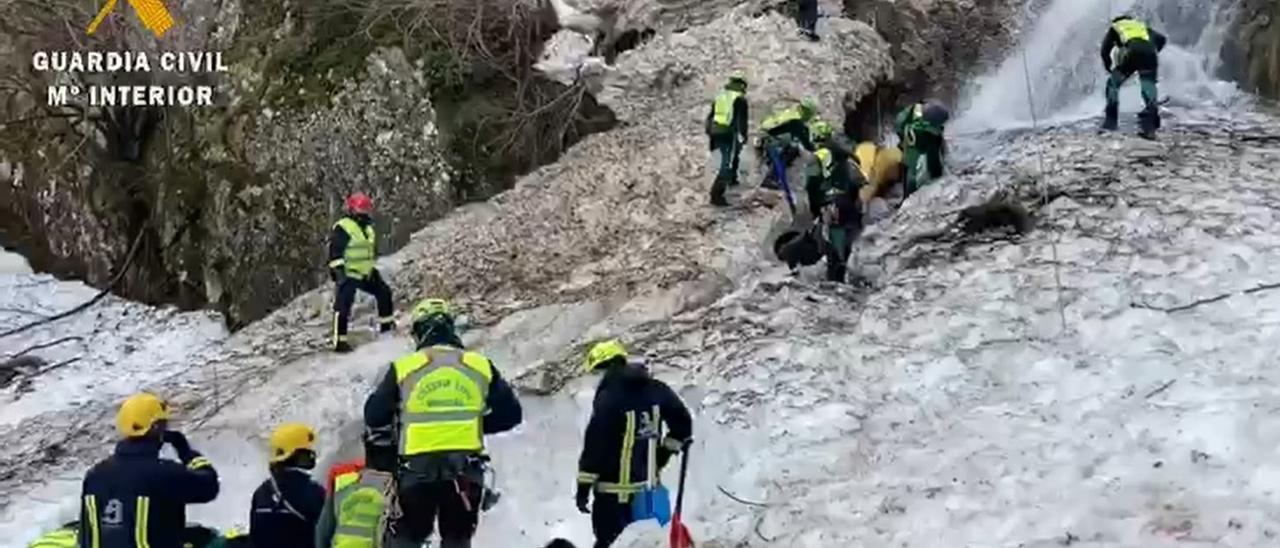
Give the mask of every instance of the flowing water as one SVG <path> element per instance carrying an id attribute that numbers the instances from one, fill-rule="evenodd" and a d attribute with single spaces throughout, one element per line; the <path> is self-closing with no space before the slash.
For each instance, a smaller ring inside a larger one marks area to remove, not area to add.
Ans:
<path id="1" fill-rule="evenodd" d="M 987 130 L 1026 127 L 1037 121 L 1041 123 L 1062 123 L 1102 116 L 1106 73 L 1101 66 L 1100 43 L 1112 18 L 1125 12 L 1144 19 L 1170 39 L 1160 56 L 1160 96 L 1168 98 L 1167 106 L 1187 109 L 1230 108 L 1248 100 L 1235 84 L 1218 79 L 1219 52 L 1237 0 L 1054 0 L 1017 48 L 995 71 L 977 79 L 963 92 L 953 130 L 961 134 Z M 1127 82 L 1121 93 L 1121 116 L 1137 112 L 1142 107 L 1136 76 Z"/>

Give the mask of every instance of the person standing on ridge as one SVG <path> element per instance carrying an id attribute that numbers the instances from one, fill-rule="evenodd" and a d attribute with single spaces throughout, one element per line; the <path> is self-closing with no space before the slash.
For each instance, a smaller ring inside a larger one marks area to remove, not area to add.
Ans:
<path id="1" fill-rule="evenodd" d="M 904 200 L 917 190 L 943 175 L 946 150 L 945 127 L 950 115 L 949 111 L 940 104 L 933 102 L 916 104 L 906 107 L 897 115 L 894 126 L 903 152 L 903 163 L 905 170 L 903 196 Z"/>
<path id="2" fill-rule="evenodd" d="M 577 481 L 576 504 L 580 512 L 591 514 L 596 548 L 608 548 L 633 520 L 632 497 L 658 484 L 659 473 L 673 455 L 677 454 L 692 441 L 692 419 L 686 406 L 669 386 L 651 376 L 645 366 L 628 362 L 626 347 L 619 340 L 609 340 L 594 345 L 587 354 L 585 368 L 587 372 L 604 371 L 593 401 L 593 410 L 585 431 Z M 662 424 L 668 428 L 668 435 L 661 435 Z"/>
<path id="3" fill-rule="evenodd" d="M 816 25 L 819 13 L 818 0 L 797 0 L 797 21 L 800 33 L 811 41 L 818 41 L 819 38 L 816 32 Z"/>
<path id="4" fill-rule="evenodd" d="M 522 422 L 522 408 L 513 390 L 486 356 L 465 349 L 455 330 L 455 315 L 447 301 L 430 297 L 418 303 L 412 311 L 412 331 L 417 350 L 394 361 L 364 405 L 365 427 L 375 430 L 393 426 L 398 430 L 400 466 L 397 472 L 398 496 L 402 514 L 387 544 L 389 548 L 417 548 L 427 541 L 438 518 L 442 548 L 469 548 L 483 502 L 486 460 L 483 436 L 512 429 Z"/>
<path id="5" fill-rule="evenodd" d="M 116 416 L 116 428 L 122 438 L 117 444 L 113 455 L 98 463 L 88 471 L 82 485 L 79 548 L 182 548 L 186 523 L 185 505 L 212 502 L 220 490 L 218 475 L 209 460 L 193 449 L 184 435 L 175 430 L 168 430 L 170 412 L 167 404 L 153 394 L 140 393 L 125 399 Z M 174 449 L 181 462 L 160 458 L 159 453 L 165 443 Z"/>
<path id="6" fill-rule="evenodd" d="M 719 151 L 720 159 L 719 168 L 710 193 L 710 204 L 718 206 L 728 206 L 724 196 L 727 186 L 737 186 L 740 153 L 747 139 L 748 118 L 747 80 L 740 72 L 730 76 L 724 88 L 714 100 L 706 121 L 706 130 L 709 137 L 711 149 Z"/>
<path id="7" fill-rule="evenodd" d="M 365 457 L 337 464 L 331 468 L 327 485 L 329 496 L 325 499 L 316 533 L 314 548 L 343 548 L 354 546 L 365 548 L 380 548 L 385 545 L 386 519 L 390 494 L 394 488 L 394 476 L 397 460 L 394 436 L 390 427 L 376 431 L 366 431 L 362 439 Z"/>
<path id="8" fill-rule="evenodd" d="M 1141 95 L 1144 102 L 1144 108 L 1139 114 L 1140 136 L 1147 139 L 1154 139 L 1156 130 L 1160 128 L 1160 121 L 1157 96 L 1158 54 L 1166 44 L 1167 38 L 1131 15 L 1125 14 L 1114 19 L 1103 39 L 1100 52 L 1104 68 L 1109 72 L 1106 88 L 1106 103 L 1102 131 L 1112 131 L 1117 129 L 1120 88 L 1125 81 L 1137 71 L 1139 78 Z"/>
<path id="9" fill-rule="evenodd" d="M 315 529 L 325 497 L 324 489 L 310 477 L 309 471 L 316 467 L 317 457 L 314 446 L 316 435 L 310 427 L 297 423 L 286 423 L 277 427 L 270 436 L 269 476 L 252 494 L 250 516 L 250 535 L 255 546 L 270 546 L 282 548 L 313 548 Z"/>
<path id="10" fill-rule="evenodd" d="M 763 121 L 760 128 L 763 134 L 761 141 L 765 159 L 769 170 L 762 185 L 767 188 L 782 188 L 787 194 L 788 204 L 794 209 L 794 200 L 786 179 L 787 166 L 797 143 L 809 152 L 816 150 L 811 139 L 808 125 L 817 115 L 817 105 L 813 99 L 807 98 L 796 105 L 776 111 Z"/>
<path id="11" fill-rule="evenodd" d="M 827 262 L 827 280 L 841 282 L 846 281 L 846 266 L 854 240 L 861 231 L 862 223 L 862 211 L 857 194 L 864 182 L 861 172 L 854 169 L 850 163 L 851 153 L 835 136 L 834 129 L 829 123 L 821 122 L 814 125 L 814 138 L 819 144 L 809 167 L 809 174 L 806 183 L 810 211 L 816 222 L 821 222 L 826 229 L 825 257 Z"/>
<path id="12" fill-rule="evenodd" d="M 376 299 L 381 332 L 389 332 L 395 328 L 393 313 L 391 290 L 375 267 L 376 253 L 376 236 L 371 217 L 373 203 L 370 197 L 362 192 L 355 192 L 345 199 L 346 215 L 335 223 L 329 245 L 329 263 L 330 277 L 336 283 L 332 337 L 333 351 L 349 353 L 352 349 L 347 339 L 348 325 L 357 289 L 372 294 Z"/>

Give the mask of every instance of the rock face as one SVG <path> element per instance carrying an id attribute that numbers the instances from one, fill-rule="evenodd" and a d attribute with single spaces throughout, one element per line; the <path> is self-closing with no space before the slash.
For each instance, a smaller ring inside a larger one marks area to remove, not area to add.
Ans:
<path id="1" fill-rule="evenodd" d="M 1224 72 L 1241 83 L 1245 89 L 1273 99 L 1280 98 L 1280 24 L 1276 20 L 1280 15 L 1280 5 L 1273 1 L 1261 0 L 1244 0 L 1237 2 L 1238 8 L 1234 24 L 1228 33 L 1222 54 Z"/>

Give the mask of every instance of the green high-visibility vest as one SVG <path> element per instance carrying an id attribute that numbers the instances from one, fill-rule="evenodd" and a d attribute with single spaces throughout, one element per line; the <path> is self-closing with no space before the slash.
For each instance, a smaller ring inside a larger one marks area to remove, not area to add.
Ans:
<path id="1" fill-rule="evenodd" d="M 1112 24 L 1112 29 L 1114 29 L 1118 36 L 1122 45 L 1126 44 L 1132 40 L 1137 39 L 1150 41 L 1150 36 L 1148 26 L 1143 22 L 1132 19 L 1123 19 Z"/>
<path id="2" fill-rule="evenodd" d="M 734 105 L 737 99 L 744 95 L 739 91 L 725 89 L 716 98 L 714 104 L 713 117 L 713 121 L 717 126 L 727 127 L 731 125 L 733 121 L 733 115 Z"/>
<path id="3" fill-rule="evenodd" d="M 336 528 L 331 544 L 332 548 L 377 548 L 381 546 L 382 525 L 384 512 L 386 508 L 384 495 L 391 482 L 390 474 L 367 469 L 359 472 L 351 472 L 339 475 L 334 481 L 334 509 L 336 521 Z"/>
<path id="4" fill-rule="evenodd" d="M 343 256 L 343 264 L 347 277 L 362 279 L 368 276 L 374 270 L 376 254 L 376 236 L 374 228 L 370 225 L 362 229 L 357 221 L 345 216 L 334 225 L 343 229 L 348 235 L 348 241 Z"/>
<path id="5" fill-rule="evenodd" d="M 75 530 L 67 528 L 62 528 L 47 534 L 29 544 L 27 548 L 78 548 L 78 536 Z"/>
<path id="6" fill-rule="evenodd" d="M 762 122 L 761 129 L 765 131 L 771 130 L 788 122 L 795 120 L 800 120 L 804 118 L 799 105 L 791 107 L 774 112 Z"/>
<path id="7" fill-rule="evenodd" d="M 393 367 L 400 390 L 400 455 L 405 456 L 446 451 L 483 451 L 482 419 L 493 373 L 491 362 L 480 354 L 444 346 L 436 346 L 412 353 L 393 362 Z"/>

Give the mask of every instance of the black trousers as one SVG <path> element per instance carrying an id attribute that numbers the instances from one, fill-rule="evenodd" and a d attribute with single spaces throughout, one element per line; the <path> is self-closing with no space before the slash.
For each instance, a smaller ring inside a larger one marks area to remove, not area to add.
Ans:
<path id="1" fill-rule="evenodd" d="M 440 537 L 444 541 L 469 541 L 475 532 L 478 521 L 479 507 L 483 485 L 482 480 L 472 475 L 460 475 L 454 480 L 427 479 L 409 471 L 401 471 L 398 493 L 402 514 L 395 527 L 395 546 L 401 546 L 408 542 L 415 546 L 428 540 L 438 520 Z"/>
<path id="2" fill-rule="evenodd" d="M 394 326 L 392 303 L 392 296 L 390 288 L 381 277 L 376 268 L 365 279 L 343 278 L 337 285 L 335 293 L 333 337 L 333 344 L 346 341 L 351 310 L 354 303 L 357 290 L 371 294 L 376 298 L 379 321 L 382 326 Z"/>
<path id="3" fill-rule="evenodd" d="M 816 24 L 818 17 L 818 4 L 817 0 L 798 0 L 798 13 L 797 22 L 801 29 L 811 36 L 816 35 Z"/>
<path id="4" fill-rule="evenodd" d="M 592 507 L 592 525 L 595 538 L 594 548 L 608 548 L 620 536 L 623 531 L 632 521 L 632 511 L 630 502 L 621 503 L 616 495 L 596 492 Z"/>

